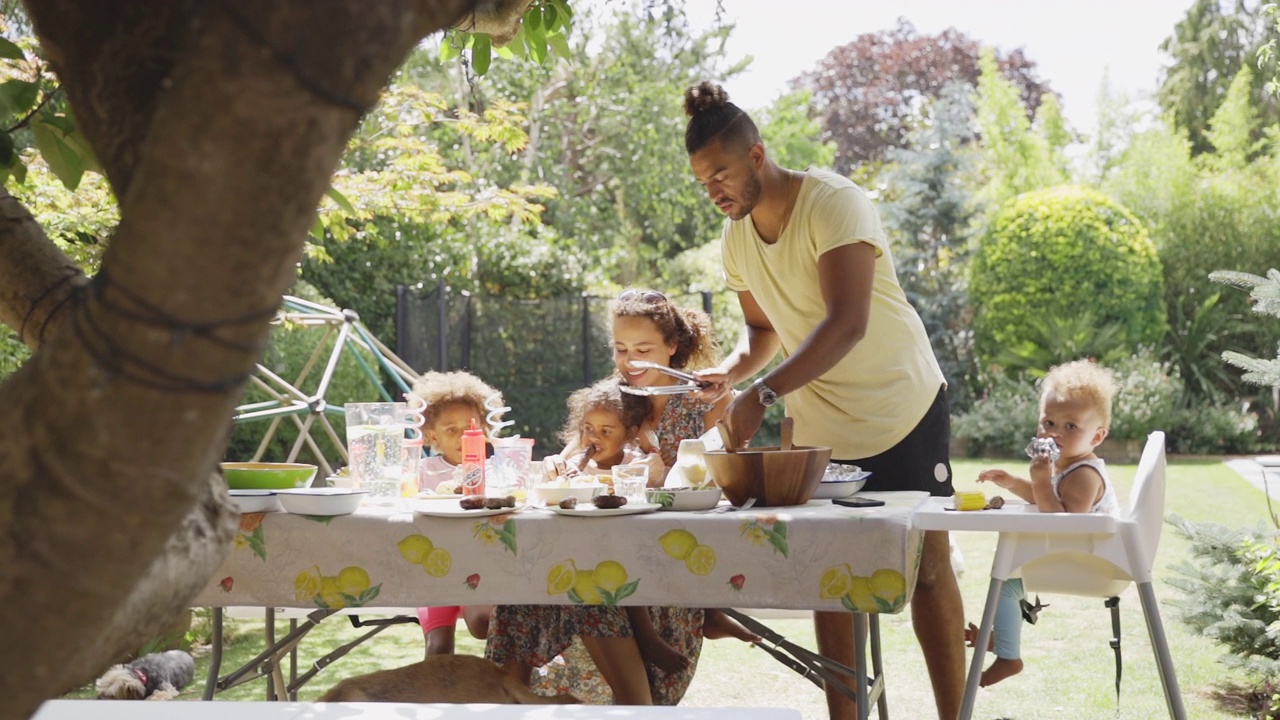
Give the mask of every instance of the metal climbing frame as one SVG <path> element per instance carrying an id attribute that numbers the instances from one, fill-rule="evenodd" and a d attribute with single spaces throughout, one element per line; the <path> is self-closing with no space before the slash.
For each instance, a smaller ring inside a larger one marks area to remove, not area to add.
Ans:
<path id="1" fill-rule="evenodd" d="M 259 363 L 250 381 L 272 399 L 238 406 L 233 419 L 236 423 L 271 420 L 252 459 L 258 462 L 270 445 L 281 422 L 288 418 L 300 431 L 287 457 L 288 462 L 295 461 L 304 444 L 315 456 L 325 478 L 334 471 L 311 435 L 311 429 L 318 424 L 325 432 L 345 464 L 348 460 L 345 442 L 336 433 L 327 415 L 344 416 L 343 406 L 328 404 L 326 396 L 336 367 L 344 352 L 349 353 L 373 383 L 383 401 L 393 401 L 377 371 L 371 366 L 364 353 L 372 354 L 377 366 L 390 376 L 402 392 L 407 392 L 419 374 L 367 330 L 354 310 L 334 308 L 292 296 L 284 296 L 281 309 L 272 324 L 293 324 L 321 329 L 314 351 L 291 383 Z M 330 339 L 337 335 L 328 354 L 317 384 L 310 392 L 303 390 Z"/>

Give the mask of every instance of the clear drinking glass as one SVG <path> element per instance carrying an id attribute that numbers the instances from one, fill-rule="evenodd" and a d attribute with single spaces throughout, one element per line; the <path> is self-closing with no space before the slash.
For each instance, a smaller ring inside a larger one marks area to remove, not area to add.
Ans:
<path id="1" fill-rule="evenodd" d="M 626 464 L 614 466 L 611 470 L 615 494 L 626 497 L 629 502 L 644 502 L 648 478 L 648 466 L 641 464 Z"/>
<path id="2" fill-rule="evenodd" d="M 348 458 L 354 487 L 368 491 L 369 502 L 376 504 L 392 504 L 401 494 L 400 488 L 404 470 L 403 448 L 405 437 L 407 408 L 404 402 L 381 402 L 377 403 L 349 403 L 345 405 Z"/>
<path id="3" fill-rule="evenodd" d="M 496 438 L 490 441 L 493 446 L 493 476 L 486 479 L 487 494 L 494 496 L 514 495 L 519 500 L 523 500 L 528 489 L 528 476 L 532 459 L 532 452 L 535 441 L 531 438 Z"/>

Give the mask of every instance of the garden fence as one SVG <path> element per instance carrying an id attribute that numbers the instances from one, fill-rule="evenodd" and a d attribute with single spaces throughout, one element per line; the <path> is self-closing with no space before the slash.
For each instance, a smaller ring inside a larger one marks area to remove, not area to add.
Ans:
<path id="1" fill-rule="evenodd" d="M 527 300 L 455 291 L 442 284 L 424 292 L 404 286 L 397 287 L 396 320 L 396 354 L 417 371 L 467 370 L 503 392 L 504 404 L 513 408 L 506 418 L 516 422 L 506 433 L 536 438 L 535 456 L 541 457 L 561 448 L 556 436 L 566 417 L 565 400 L 570 393 L 612 373 L 613 365 L 608 329 L 608 297 L 583 295 Z M 700 307 L 711 314 L 713 304 L 723 308 L 731 293 L 700 292 L 671 296 L 672 301 L 685 307 Z"/>

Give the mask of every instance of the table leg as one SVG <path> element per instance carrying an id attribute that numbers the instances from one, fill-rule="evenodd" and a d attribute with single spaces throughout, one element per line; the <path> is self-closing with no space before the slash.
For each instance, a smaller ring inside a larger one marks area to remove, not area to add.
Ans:
<path id="1" fill-rule="evenodd" d="M 853 617 L 854 641 L 854 668 L 855 672 L 857 713 L 858 720 L 867 720 L 869 716 L 869 698 L 867 678 L 866 656 L 867 642 L 867 614 L 860 612 L 855 612 Z"/>
<path id="2" fill-rule="evenodd" d="M 871 657 L 875 685 L 878 689 L 878 694 L 876 700 L 879 720 L 888 720 L 887 695 L 884 685 L 884 675 L 882 658 L 879 614 L 868 615 L 869 621 Z"/>
<path id="3" fill-rule="evenodd" d="M 981 677 L 983 661 L 991 638 L 995 615 L 1004 581 L 993 577 L 990 584 L 972 660 L 963 697 L 959 720 L 971 720 Z"/>
<path id="4" fill-rule="evenodd" d="M 216 689 L 222 656 L 223 646 L 223 611 L 221 607 L 212 608 L 212 628 L 210 665 L 208 670 L 205 688 L 203 694 L 203 700 L 208 701 L 212 700 Z"/>

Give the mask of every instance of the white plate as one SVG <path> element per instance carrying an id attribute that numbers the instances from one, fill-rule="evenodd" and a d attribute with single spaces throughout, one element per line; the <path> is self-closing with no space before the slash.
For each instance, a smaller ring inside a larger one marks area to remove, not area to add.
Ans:
<path id="1" fill-rule="evenodd" d="M 549 506 L 545 509 L 561 515 L 581 517 L 601 517 L 640 514 L 653 512 L 661 508 L 661 504 L 653 503 L 629 503 L 619 508 L 598 508 L 593 505 L 571 509 L 565 509 L 558 506 Z"/>
<path id="2" fill-rule="evenodd" d="M 412 508 L 415 513 L 422 515 L 437 517 L 481 517 L 515 513 L 524 509 L 526 505 L 518 503 L 513 508 L 483 509 L 466 510 L 455 504 L 440 504 L 429 501 L 431 505 L 419 505 Z"/>

